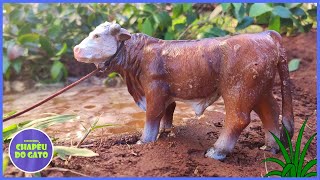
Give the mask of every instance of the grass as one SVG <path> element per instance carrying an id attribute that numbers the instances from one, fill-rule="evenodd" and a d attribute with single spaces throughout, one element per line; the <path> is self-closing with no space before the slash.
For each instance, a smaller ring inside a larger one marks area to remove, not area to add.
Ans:
<path id="1" fill-rule="evenodd" d="M 43 118 L 32 120 L 25 121 L 23 122 L 10 125 L 3 129 L 3 143 L 9 143 L 13 136 L 18 132 L 24 129 L 29 128 L 43 129 L 51 126 L 55 124 L 68 122 L 76 119 L 76 115 L 60 115 L 54 114 L 54 115 Z M 98 156 L 100 155 L 89 149 L 85 148 L 80 148 L 82 143 L 91 132 L 97 129 L 106 127 L 113 126 L 113 124 L 109 124 L 97 125 L 99 118 L 88 128 L 84 127 L 86 132 L 76 147 L 58 146 L 54 146 L 54 156 L 61 158 L 63 160 L 67 160 L 66 156 L 69 156 L 69 160 L 72 156 L 83 157 L 88 157 Z M 5 172 L 8 165 L 10 161 L 8 154 L 4 152 L 3 157 L 4 158 L 3 165 L 3 173 Z M 5 114 L 4 117 L 12 116 L 16 111 L 12 111 L 12 112 Z M 41 173 L 36 173 L 31 175 L 34 177 L 41 177 Z M 67 171 L 71 171 L 66 169 L 60 168 L 56 168 L 55 170 Z M 77 172 L 72 171 L 75 174 Z"/>
<path id="2" fill-rule="evenodd" d="M 277 164 L 281 166 L 283 170 L 274 170 L 269 172 L 264 176 L 267 177 L 271 176 L 288 177 L 315 177 L 317 176 L 317 172 L 309 172 L 310 169 L 317 164 L 317 159 L 314 159 L 309 161 L 304 165 L 306 153 L 309 148 L 312 141 L 315 137 L 316 137 L 317 133 L 313 134 L 308 140 L 306 144 L 304 146 L 301 152 L 300 151 L 302 138 L 305 127 L 308 120 L 308 118 L 306 118 L 300 130 L 296 141 L 295 148 L 293 147 L 289 134 L 287 130 L 283 125 L 283 127 L 286 133 L 286 137 L 287 137 L 289 143 L 288 144 L 288 152 L 284 145 L 277 136 L 270 132 L 276 141 L 279 146 L 280 149 L 283 157 L 285 161 L 281 161 L 280 159 L 274 158 L 267 158 L 262 162 L 272 162 Z"/>

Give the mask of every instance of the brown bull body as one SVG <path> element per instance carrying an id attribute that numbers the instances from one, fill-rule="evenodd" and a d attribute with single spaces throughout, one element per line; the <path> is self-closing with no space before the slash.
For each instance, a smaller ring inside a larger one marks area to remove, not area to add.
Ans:
<path id="1" fill-rule="evenodd" d="M 210 38 L 198 40 L 167 41 L 158 39 L 142 34 L 132 34 L 130 39 L 126 41 L 116 60 L 109 62 L 108 69 L 119 72 L 125 79 L 129 92 L 140 107 L 146 111 L 146 120 L 141 143 L 145 143 L 155 141 L 160 129 L 171 128 L 175 105 L 175 101 L 181 101 L 189 103 L 194 109 L 197 116 L 201 115 L 203 111 L 221 96 L 225 101 L 226 117 L 223 131 L 213 147 L 207 152 L 206 156 L 222 160 L 233 148 L 241 132 L 250 123 L 250 112 L 255 111 L 261 119 L 266 131 L 266 143 L 274 152 L 279 148 L 268 131 L 272 132 L 283 139 L 283 132 L 280 132 L 278 120 L 279 116 L 279 109 L 277 103 L 272 94 L 273 85 L 276 73 L 279 73 L 282 85 L 282 109 L 283 123 L 289 131 L 291 137 L 293 132 L 293 118 L 291 93 L 289 85 L 289 76 L 285 52 L 281 42 L 281 36 L 272 30 L 255 34 L 245 34 L 220 38 Z"/>

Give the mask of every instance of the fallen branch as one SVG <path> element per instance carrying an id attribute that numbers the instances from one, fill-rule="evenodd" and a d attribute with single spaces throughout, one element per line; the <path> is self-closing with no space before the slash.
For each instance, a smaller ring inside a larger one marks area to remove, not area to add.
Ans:
<path id="1" fill-rule="evenodd" d="M 73 170 L 62 168 L 57 167 L 53 167 L 51 168 L 46 168 L 46 170 L 50 170 L 54 171 L 55 169 L 55 171 L 70 172 L 74 174 L 75 174 L 86 177 L 91 177 L 87 175 L 79 172 L 77 172 Z"/>

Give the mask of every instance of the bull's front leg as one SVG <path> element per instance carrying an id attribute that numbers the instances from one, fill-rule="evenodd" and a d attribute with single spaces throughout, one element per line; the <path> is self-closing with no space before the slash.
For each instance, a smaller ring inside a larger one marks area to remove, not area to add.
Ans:
<path id="1" fill-rule="evenodd" d="M 165 113 L 166 109 L 166 103 L 168 100 L 168 95 L 166 86 L 162 83 L 153 83 L 149 88 L 149 90 L 146 94 L 146 101 L 147 105 L 146 112 L 146 119 L 143 132 L 140 141 L 138 141 L 138 144 L 152 142 L 156 141 L 159 132 L 160 122 Z"/>

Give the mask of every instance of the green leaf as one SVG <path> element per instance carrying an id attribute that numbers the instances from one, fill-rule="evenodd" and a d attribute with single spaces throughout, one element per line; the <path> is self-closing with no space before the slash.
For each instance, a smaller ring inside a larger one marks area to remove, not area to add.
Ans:
<path id="1" fill-rule="evenodd" d="M 54 146 L 54 154 L 55 154 L 61 158 L 61 159 L 65 160 L 66 158 L 66 156 L 70 156 L 87 157 L 91 157 L 98 156 L 100 155 L 96 153 L 89 149 L 83 148 L 68 147 L 64 146 Z"/>
<path id="2" fill-rule="evenodd" d="M 286 150 L 286 149 L 283 144 L 277 136 L 270 131 L 269 131 L 275 140 L 277 144 L 278 144 L 282 154 L 287 164 L 290 164 L 291 162 L 291 160 Z"/>
<path id="3" fill-rule="evenodd" d="M 232 4 L 234 7 L 234 12 L 235 16 L 239 22 L 241 22 L 244 16 L 245 12 L 245 11 L 244 7 L 242 3 L 232 3 Z"/>
<path id="4" fill-rule="evenodd" d="M 10 161 L 10 159 L 7 153 L 3 153 L 3 163 L 2 161 L 3 167 L 3 174 L 4 174 Z"/>
<path id="5" fill-rule="evenodd" d="M 273 14 L 281 17 L 282 18 L 290 18 L 292 14 L 290 13 L 292 12 L 288 11 L 290 10 L 282 6 L 276 6 L 272 11 Z"/>
<path id="6" fill-rule="evenodd" d="M 30 24 L 26 24 L 24 25 L 19 29 L 18 36 L 20 36 L 26 34 L 32 33 L 31 26 Z"/>
<path id="7" fill-rule="evenodd" d="M 183 12 L 186 12 L 192 9 L 192 3 L 185 3 L 181 6 L 183 6 L 182 10 L 183 8 Z"/>
<path id="8" fill-rule="evenodd" d="M 51 43 L 49 39 L 43 36 L 40 36 L 39 41 L 40 44 L 42 49 L 46 51 L 49 56 L 53 56 L 53 49 Z"/>
<path id="9" fill-rule="evenodd" d="M 164 36 L 165 40 L 173 40 L 174 38 L 174 33 L 172 32 L 166 32 L 165 34 L 165 38 Z"/>
<path id="10" fill-rule="evenodd" d="M 255 23 L 258 24 L 269 24 L 270 20 L 272 14 L 270 10 L 269 12 L 267 12 L 261 15 L 256 17 L 255 19 Z"/>
<path id="11" fill-rule="evenodd" d="M 281 171 L 275 170 L 273 171 L 271 171 L 266 174 L 265 177 L 274 176 L 281 176 L 282 172 L 281 174 Z"/>
<path id="12" fill-rule="evenodd" d="M 108 77 L 109 78 L 113 78 L 117 76 L 119 74 L 115 72 L 113 72 L 109 74 Z"/>
<path id="13" fill-rule="evenodd" d="M 19 131 L 26 128 L 30 128 L 43 129 L 59 123 L 64 123 L 73 120 L 75 117 L 75 115 L 53 115 L 55 116 L 51 116 L 43 118 L 37 119 L 30 121 L 23 122 L 18 124 L 18 129 Z M 12 136 L 8 137 L 11 138 L 12 138 Z"/>
<path id="14" fill-rule="evenodd" d="M 51 78 L 54 80 L 58 80 L 59 75 L 61 76 L 60 74 L 64 73 L 63 72 L 64 65 L 59 61 L 54 61 L 54 62 L 51 68 Z"/>
<path id="15" fill-rule="evenodd" d="M 188 12 L 186 15 L 187 19 L 186 17 L 186 21 L 188 25 L 194 22 L 197 18 L 197 14 L 193 12 Z"/>
<path id="16" fill-rule="evenodd" d="M 293 164 L 297 167 L 298 167 L 300 152 L 300 150 L 301 142 L 302 138 L 306 123 L 308 119 L 309 118 L 307 118 L 302 125 L 299 132 L 296 142 L 295 152 L 294 156 L 294 160 Z M 303 159 L 302 162 L 304 161 Z"/>
<path id="17" fill-rule="evenodd" d="M 309 32 L 312 28 L 313 24 L 311 23 L 309 24 L 307 24 L 303 26 L 304 33 L 305 32 Z"/>
<path id="18" fill-rule="evenodd" d="M 67 44 L 65 43 L 63 43 L 63 47 L 61 48 L 59 52 L 57 52 L 55 56 L 60 56 L 65 53 L 67 52 Z"/>
<path id="19" fill-rule="evenodd" d="M 51 25 L 53 26 L 49 27 L 48 32 L 47 32 L 50 39 L 56 40 L 54 39 L 57 38 L 62 30 L 62 26 L 60 25 Z"/>
<path id="20" fill-rule="evenodd" d="M 13 115 L 18 111 L 11 111 L 9 112 L 4 114 L 3 117 L 4 118 L 5 118 L 9 117 Z"/>
<path id="21" fill-rule="evenodd" d="M 14 9 L 14 10 L 9 13 L 9 19 L 10 23 L 14 24 L 18 24 L 21 23 L 21 20 L 24 14 L 23 9 L 17 8 Z"/>
<path id="22" fill-rule="evenodd" d="M 221 3 L 222 8 L 224 12 L 227 12 L 231 5 L 231 3 Z"/>
<path id="23" fill-rule="evenodd" d="M 237 31 L 243 29 L 244 29 L 250 25 L 253 24 L 254 20 L 252 17 L 246 16 L 247 17 L 243 18 L 241 22 L 237 24 L 236 29 Z"/>
<path id="24" fill-rule="evenodd" d="M 38 6 L 38 11 L 45 11 L 49 9 L 50 8 L 49 4 L 41 3 L 39 3 Z"/>
<path id="25" fill-rule="evenodd" d="M 289 62 L 288 66 L 289 70 L 289 72 L 295 71 L 299 68 L 300 60 L 301 59 L 293 59 Z"/>
<path id="26" fill-rule="evenodd" d="M 300 3 L 285 3 L 285 6 L 290 9 L 294 8 L 302 4 Z"/>
<path id="27" fill-rule="evenodd" d="M 307 150 L 308 150 L 311 143 L 314 138 L 316 137 L 317 133 L 316 133 L 312 135 L 307 142 L 304 147 L 300 156 L 300 157 L 297 170 L 298 172 L 298 177 L 300 177 L 302 173 L 303 169 L 302 168 L 304 161 L 305 155 L 306 157 Z"/>
<path id="28" fill-rule="evenodd" d="M 307 11 L 310 16 L 315 18 L 316 16 L 317 18 L 317 8 L 315 8 L 311 9 L 307 10 Z"/>
<path id="29" fill-rule="evenodd" d="M 316 177 L 317 176 L 317 172 L 311 172 L 307 174 L 303 177 Z"/>
<path id="30" fill-rule="evenodd" d="M 305 16 L 306 18 L 306 13 L 305 12 L 302 8 L 298 7 L 296 8 L 294 8 L 291 10 L 294 15 L 301 17 Z"/>
<path id="31" fill-rule="evenodd" d="M 182 4 L 174 4 L 173 9 L 172 10 L 173 14 L 172 18 L 176 18 L 181 15 L 181 14 L 183 10 L 183 8 Z"/>
<path id="32" fill-rule="evenodd" d="M 153 27 L 150 20 L 149 19 L 148 17 L 143 23 L 142 26 L 142 32 L 148 35 L 152 36 L 154 31 Z"/>
<path id="33" fill-rule="evenodd" d="M 33 42 L 37 43 L 39 39 L 39 35 L 34 33 L 30 33 L 28 34 L 24 34 L 18 37 L 18 41 L 20 44 L 24 44 L 28 42 Z"/>
<path id="34" fill-rule="evenodd" d="M 20 59 L 16 59 L 18 60 L 14 60 L 12 64 L 12 65 L 14 69 L 17 73 L 20 73 L 22 66 L 22 60 Z"/>
<path id="35" fill-rule="evenodd" d="M 268 29 L 270 30 L 274 30 L 278 32 L 280 32 L 280 26 L 281 28 L 280 23 L 280 18 L 281 17 L 277 16 L 272 15 L 270 18 Z"/>
<path id="36" fill-rule="evenodd" d="M 293 164 L 287 164 L 284 168 L 281 174 L 281 177 L 286 177 L 286 176 L 291 169 L 295 167 L 294 166 Z"/>
<path id="37" fill-rule="evenodd" d="M 291 138 L 288 131 L 284 125 L 283 124 L 283 128 L 284 130 L 286 135 L 289 148 L 290 156 L 290 158 L 293 162 L 293 155 L 294 157 L 292 142 L 291 143 Z"/>
<path id="38" fill-rule="evenodd" d="M 152 14 L 156 12 L 157 8 L 154 4 L 145 4 L 142 8 L 143 11 L 147 12 Z"/>
<path id="39" fill-rule="evenodd" d="M 18 131 L 18 126 L 17 124 L 14 124 L 10 125 L 4 128 L 3 131 L 3 141 L 7 140 L 9 137 Z"/>
<path id="40" fill-rule="evenodd" d="M 314 159 L 310 161 L 306 164 L 301 172 L 301 177 L 304 177 L 308 171 L 309 170 L 314 166 L 317 165 L 317 159 Z"/>
<path id="41" fill-rule="evenodd" d="M 171 18 L 167 12 L 162 12 L 160 13 L 154 14 L 153 16 L 155 21 L 162 29 L 166 27 L 171 26 L 172 20 L 171 22 Z"/>
<path id="42" fill-rule="evenodd" d="M 281 160 L 274 158 L 267 158 L 261 162 L 273 162 L 278 164 L 279 165 L 280 165 L 283 169 L 285 165 Z"/>
<path id="43" fill-rule="evenodd" d="M 5 74 L 9 68 L 11 63 L 10 62 L 8 59 L 7 55 L 4 53 L 3 54 L 3 74 Z"/>
<path id="44" fill-rule="evenodd" d="M 272 10 L 272 8 L 268 5 L 265 3 L 254 3 L 250 8 L 249 15 L 250 17 L 254 17 L 259 16 L 263 14 Z"/>
<path id="45" fill-rule="evenodd" d="M 216 36 L 214 37 L 219 37 L 226 36 L 227 34 L 227 32 L 217 27 L 214 27 L 210 29 L 211 30 L 205 33 L 205 37 Z"/>

